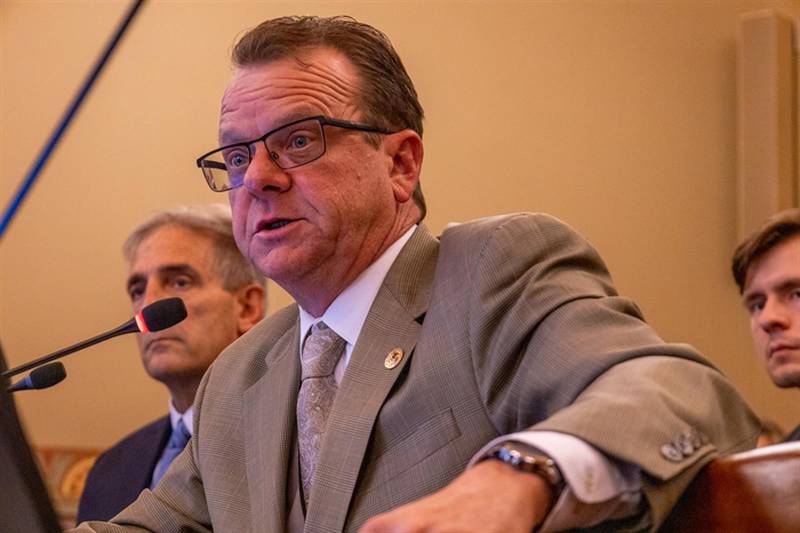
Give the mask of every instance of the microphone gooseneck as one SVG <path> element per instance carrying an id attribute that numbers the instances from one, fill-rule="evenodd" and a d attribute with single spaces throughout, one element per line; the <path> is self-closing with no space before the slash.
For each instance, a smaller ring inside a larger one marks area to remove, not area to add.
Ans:
<path id="1" fill-rule="evenodd" d="M 187 312 L 183 301 L 179 298 L 169 298 L 154 302 L 144 308 L 132 318 L 120 326 L 114 329 L 50 354 L 38 358 L 25 364 L 10 369 L 2 373 L 2 377 L 8 378 L 50 362 L 117 336 L 129 333 L 158 331 L 173 326 L 186 318 Z"/>
<path id="2" fill-rule="evenodd" d="M 22 390 L 39 389 L 49 388 L 63 381 L 66 377 L 66 372 L 64 366 L 61 362 L 54 362 L 35 369 L 25 378 L 14 384 L 7 389 L 7 392 L 14 392 Z"/>

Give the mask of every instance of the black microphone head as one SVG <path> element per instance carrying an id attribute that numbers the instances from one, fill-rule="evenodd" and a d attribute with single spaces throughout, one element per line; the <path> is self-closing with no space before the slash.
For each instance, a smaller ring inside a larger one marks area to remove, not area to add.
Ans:
<path id="1" fill-rule="evenodd" d="M 30 374 L 30 383 L 32 388 L 37 389 L 42 389 L 50 387 L 60 382 L 66 378 L 66 373 L 64 365 L 60 362 L 56 362 L 34 369 Z"/>
<path id="2" fill-rule="evenodd" d="M 158 331 L 168 328 L 180 322 L 187 317 L 187 311 L 184 303 L 181 298 L 174 297 L 165 299 L 159 300 L 143 308 L 135 317 L 136 324 L 141 332 Z"/>

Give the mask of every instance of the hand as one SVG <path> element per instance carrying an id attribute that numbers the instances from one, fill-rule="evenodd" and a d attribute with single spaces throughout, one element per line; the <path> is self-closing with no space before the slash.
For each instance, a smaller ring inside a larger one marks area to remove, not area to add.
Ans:
<path id="1" fill-rule="evenodd" d="M 422 533 L 467 532 L 528 533 L 542 521 L 554 503 L 551 489 L 543 479 L 537 475 L 518 471 L 500 461 L 486 460 L 468 469 L 444 488 L 428 496 L 372 518 L 364 524 L 358 533 Z"/>

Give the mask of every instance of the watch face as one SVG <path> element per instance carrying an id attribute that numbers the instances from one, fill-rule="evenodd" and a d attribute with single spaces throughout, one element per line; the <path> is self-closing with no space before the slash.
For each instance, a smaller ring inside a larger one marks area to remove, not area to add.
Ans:
<path id="1" fill-rule="evenodd" d="M 536 452 L 531 448 L 527 446 L 514 443 L 507 443 L 490 452 L 490 456 L 502 461 L 518 470 L 538 475 L 544 479 L 547 483 L 556 493 L 560 491 L 563 483 L 563 479 L 557 466 L 553 460 L 546 456 Z"/>

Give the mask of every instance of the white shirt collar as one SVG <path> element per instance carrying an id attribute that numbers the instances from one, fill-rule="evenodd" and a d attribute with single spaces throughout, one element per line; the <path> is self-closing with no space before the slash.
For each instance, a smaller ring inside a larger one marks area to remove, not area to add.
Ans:
<path id="1" fill-rule="evenodd" d="M 356 342 L 374 300 L 386 275 L 402 249 L 418 226 L 414 225 L 384 251 L 382 255 L 365 270 L 343 291 L 338 295 L 319 319 L 314 317 L 301 308 L 299 309 L 300 321 L 300 346 L 302 350 L 302 343 L 313 324 L 319 321 L 323 321 L 341 337 L 347 342 L 345 366 Z"/>
<path id="2" fill-rule="evenodd" d="M 191 436 L 193 429 L 193 406 L 191 406 L 183 413 L 178 412 L 174 406 L 172 401 L 170 398 L 169 405 L 170 421 L 172 430 L 174 431 L 177 425 L 179 420 L 183 419 L 184 424 Z"/>

